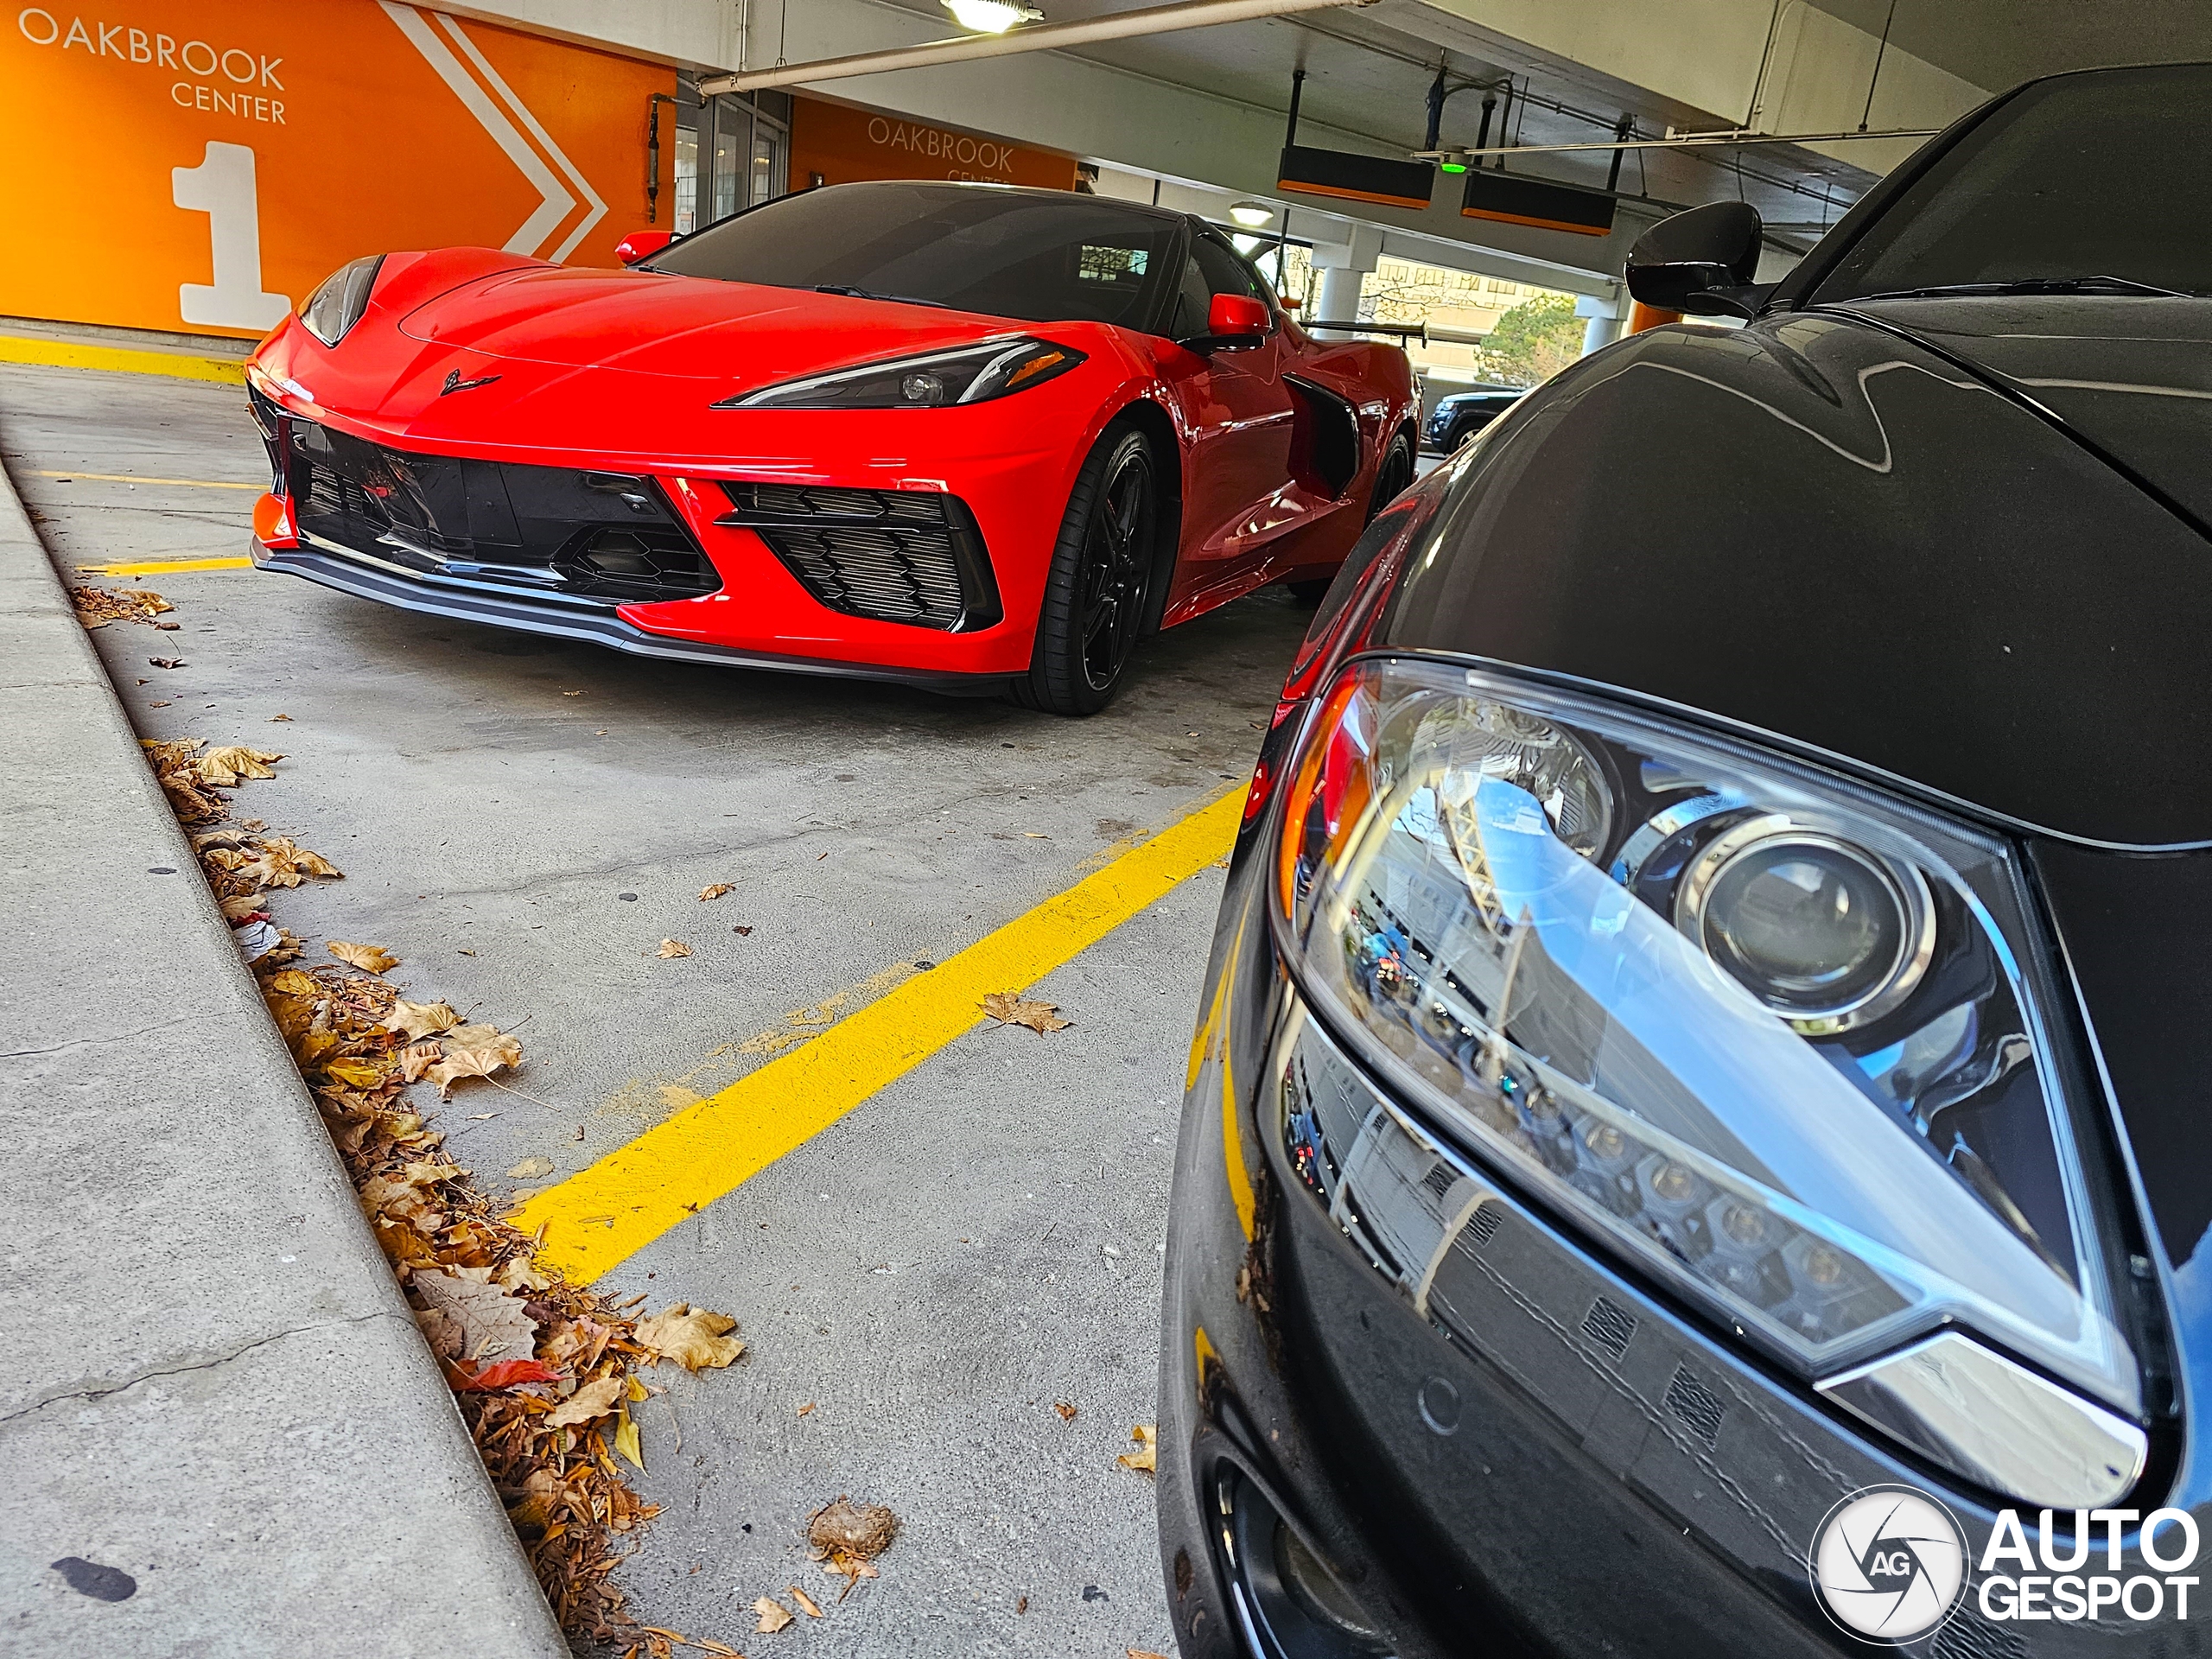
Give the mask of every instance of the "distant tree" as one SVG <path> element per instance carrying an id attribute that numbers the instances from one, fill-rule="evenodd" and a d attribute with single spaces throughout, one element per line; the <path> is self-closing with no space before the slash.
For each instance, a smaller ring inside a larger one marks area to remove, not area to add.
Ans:
<path id="1" fill-rule="evenodd" d="M 1507 384 L 1527 386 L 1543 381 L 1580 357 L 1585 324 L 1575 315 L 1575 302 L 1571 296 L 1554 295 L 1529 300 L 1504 313 L 1482 347 L 1491 372 Z"/>

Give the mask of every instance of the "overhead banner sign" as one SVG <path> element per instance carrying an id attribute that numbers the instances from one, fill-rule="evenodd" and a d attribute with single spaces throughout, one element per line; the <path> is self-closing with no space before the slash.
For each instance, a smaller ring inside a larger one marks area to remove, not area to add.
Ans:
<path id="1" fill-rule="evenodd" d="M 1293 144 L 1281 151 L 1278 186 L 1282 190 L 1419 210 L 1430 206 L 1436 169 L 1430 162 L 1398 160 Z"/>
<path id="2" fill-rule="evenodd" d="M 1073 189 L 1077 180 L 1075 158 L 1052 151 L 1016 145 L 995 137 L 803 96 L 794 97 L 791 146 L 791 188 L 887 179 L 950 179 Z"/>
<path id="3" fill-rule="evenodd" d="M 1491 169 L 1474 168 L 1465 173 L 1461 212 L 1463 216 L 1594 236 L 1609 235 L 1615 221 L 1616 199 L 1612 193 Z"/>
<path id="4" fill-rule="evenodd" d="M 0 213 L 11 228 L 0 250 L 0 315 L 194 333 L 260 335 L 340 264 L 361 255 L 460 245 L 485 245 L 554 261 L 613 265 L 613 243 L 645 221 L 645 137 L 649 96 L 674 91 L 671 69 L 387 0 L 126 0 L 130 11 L 100 17 L 59 5 L 16 7 L 0 40 Z"/>

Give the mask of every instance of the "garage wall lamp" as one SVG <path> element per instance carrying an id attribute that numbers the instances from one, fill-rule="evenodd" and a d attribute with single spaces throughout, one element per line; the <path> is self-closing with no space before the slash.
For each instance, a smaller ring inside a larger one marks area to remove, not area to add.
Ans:
<path id="1" fill-rule="evenodd" d="M 1228 210 L 1230 219 L 1241 226 L 1255 229 L 1268 226 L 1274 219 L 1274 209 L 1267 204 L 1249 200 L 1234 202 Z"/>
<path id="2" fill-rule="evenodd" d="M 945 7 L 962 27 L 978 33 L 1002 34 L 1018 23 L 1042 21 L 1044 15 L 1039 9 L 1007 0 L 943 0 Z"/>

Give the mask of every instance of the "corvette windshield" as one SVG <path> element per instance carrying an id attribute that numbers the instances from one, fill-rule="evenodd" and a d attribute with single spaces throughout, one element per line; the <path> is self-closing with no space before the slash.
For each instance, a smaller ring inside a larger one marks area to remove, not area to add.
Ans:
<path id="1" fill-rule="evenodd" d="M 1073 193 L 1052 195 L 925 182 L 873 182 L 832 187 L 785 197 L 707 227 L 649 262 L 647 269 L 711 278 L 906 301 L 1029 321 L 1090 321 L 1142 328 L 1169 276 L 1177 225 L 1173 219 Z"/>
<path id="2" fill-rule="evenodd" d="M 2212 247 L 2202 230 L 2212 216 L 2212 177 L 2197 157 L 2202 135 L 2212 124 L 2212 65 L 2169 65 L 2057 78 L 2031 86 L 1999 107 L 1951 148 L 1878 217 L 1818 288 L 1816 302 L 1928 292 L 2080 292 L 2116 296 L 2212 293 Z"/>

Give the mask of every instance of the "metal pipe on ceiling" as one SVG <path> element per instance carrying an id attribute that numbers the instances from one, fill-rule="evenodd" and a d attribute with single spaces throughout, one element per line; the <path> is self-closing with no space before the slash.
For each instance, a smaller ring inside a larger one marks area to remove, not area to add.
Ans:
<path id="1" fill-rule="evenodd" d="M 964 36 L 906 48 L 705 78 L 699 83 L 702 96 L 761 90 L 939 64 L 975 60 L 1326 10 L 1370 5 L 1377 0 L 1179 0 L 1175 3 L 1085 20 L 1015 29 L 1003 35 Z"/>

